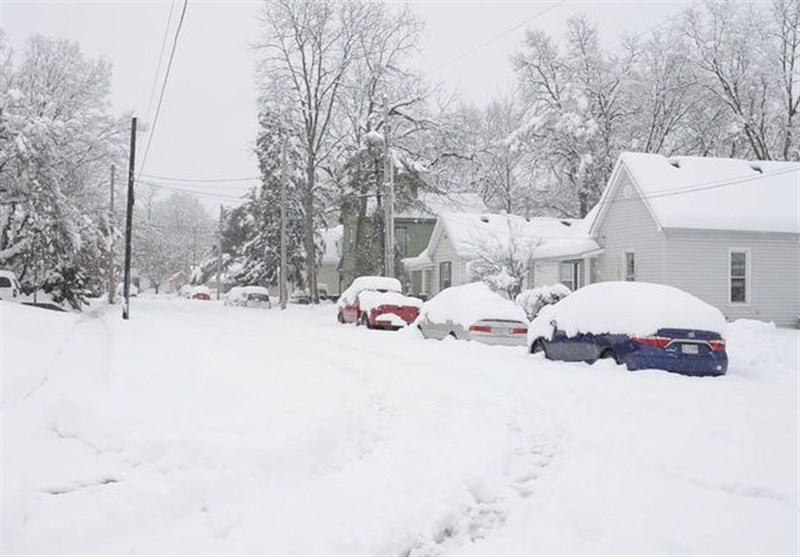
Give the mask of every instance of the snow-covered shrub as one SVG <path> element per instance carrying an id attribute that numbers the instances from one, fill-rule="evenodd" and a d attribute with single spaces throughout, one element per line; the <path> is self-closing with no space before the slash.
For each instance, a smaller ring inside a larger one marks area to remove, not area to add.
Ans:
<path id="1" fill-rule="evenodd" d="M 523 307 L 529 319 L 533 319 L 538 314 L 542 307 L 553 304 L 568 296 L 571 292 L 569 288 L 560 283 L 555 285 L 544 286 L 526 290 L 517 295 L 515 299 L 516 303 Z"/>
<path id="2" fill-rule="evenodd" d="M 48 274 L 42 287 L 45 292 L 51 294 L 53 301 L 58 304 L 66 302 L 74 309 L 80 310 L 83 305 L 87 303 L 87 299 L 89 292 L 87 285 L 87 279 L 82 269 L 74 265 L 64 264 Z"/>

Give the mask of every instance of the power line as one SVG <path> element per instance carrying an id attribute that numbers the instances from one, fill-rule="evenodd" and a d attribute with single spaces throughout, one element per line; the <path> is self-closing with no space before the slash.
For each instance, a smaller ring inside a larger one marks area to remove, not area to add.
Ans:
<path id="1" fill-rule="evenodd" d="M 554 4 L 539 12 L 511 28 L 487 40 L 466 52 L 432 69 L 431 72 L 436 72 L 451 64 L 456 62 L 487 46 L 538 18 L 544 15 L 558 6 L 567 1 L 565 0 L 559 0 Z"/>
<path id="2" fill-rule="evenodd" d="M 139 174 L 147 178 L 154 179 L 177 182 L 187 182 L 208 183 L 231 182 L 261 181 L 261 176 L 249 177 L 226 178 L 212 179 L 188 178 L 183 178 L 169 177 L 145 174 Z"/>
<path id="3" fill-rule="evenodd" d="M 163 56 L 165 48 L 175 2 L 175 0 L 170 1 L 170 9 L 165 27 L 160 50 L 156 72 L 153 81 L 146 114 L 146 121 L 149 121 L 153 101 L 163 60 Z"/>
<path id="4" fill-rule="evenodd" d="M 184 2 L 180 18 L 174 38 L 173 43 L 158 102 L 152 126 L 149 135 L 148 140 L 140 169 L 139 177 L 145 166 L 146 162 L 155 132 L 161 108 L 175 53 L 180 33 L 188 4 L 188 0 L 184 0 Z"/>
<path id="5" fill-rule="evenodd" d="M 216 192 L 183 188 L 171 185 L 162 184 L 146 181 L 139 181 L 139 183 L 158 189 L 162 189 L 175 192 L 182 193 L 205 196 L 215 198 L 239 201 L 245 201 L 250 192 L 243 193 L 239 196 Z"/>

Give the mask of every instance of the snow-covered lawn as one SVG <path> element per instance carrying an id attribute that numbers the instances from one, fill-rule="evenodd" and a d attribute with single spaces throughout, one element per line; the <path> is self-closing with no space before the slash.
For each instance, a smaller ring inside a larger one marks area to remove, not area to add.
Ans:
<path id="1" fill-rule="evenodd" d="M 798 332 L 741 321 L 728 328 L 730 374 L 720 378 L 691 378 L 660 372 L 628 372 L 606 361 L 593 366 L 550 362 L 519 349 L 463 342 L 422 340 L 413 328 L 394 333 L 337 324 L 334 305 L 263 310 L 226 307 L 216 302 L 140 298 L 133 300 L 130 321 L 121 321 L 119 308 L 97 307 L 91 315 L 77 316 L 2 303 L 2 553 L 65 554 L 379 554 L 383 555 L 591 553 L 606 554 L 796 554 L 798 550 Z"/>

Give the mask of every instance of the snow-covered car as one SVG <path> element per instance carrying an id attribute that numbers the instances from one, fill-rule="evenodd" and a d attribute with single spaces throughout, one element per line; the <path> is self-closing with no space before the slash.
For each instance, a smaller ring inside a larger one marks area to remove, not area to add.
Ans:
<path id="1" fill-rule="evenodd" d="M 21 293 L 21 288 L 14 272 L 6 270 L 0 270 L 0 299 L 8 301 L 17 301 Z"/>
<path id="2" fill-rule="evenodd" d="M 726 373 L 728 361 L 724 336 L 727 326 L 724 316 L 718 309 L 684 291 L 665 285 L 636 282 L 602 282 L 583 287 L 554 305 L 545 306 L 531 323 L 528 332 L 528 345 L 531 353 L 543 352 L 546 358 L 556 360 L 594 362 L 608 357 L 631 370 L 648 369 L 659 369 L 691 375 L 722 375 Z"/>
<path id="3" fill-rule="evenodd" d="M 311 304 L 311 299 L 310 295 L 307 290 L 295 290 L 289 297 L 288 302 L 294 304 L 307 305 Z"/>
<path id="4" fill-rule="evenodd" d="M 337 301 L 337 320 L 341 323 L 354 323 L 363 325 L 368 328 L 399 329 L 411 323 L 417 319 L 422 302 L 417 298 L 403 295 L 400 281 L 394 278 L 378 276 L 364 276 L 356 278 L 353 282 L 341 295 Z"/>
<path id="5" fill-rule="evenodd" d="M 207 286 L 203 285 L 197 285 L 192 288 L 190 295 L 190 299 L 207 301 L 211 300 L 211 291 Z"/>
<path id="6" fill-rule="evenodd" d="M 482 281 L 445 289 L 423 305 L 416 323 L 425 338 L 442 339 L 450 337 L 457 339 L 472 340 L 495 345 L 525 345 L 528 328 L 528 321 L 525 311 L 522 307 L 494 292 Z"/>
<path id="7" fill-rule="evenodd" d="M 223 302 L 225 306 L 232 306 L 236 305 L 236 301 L 241 295 L 244 287 L 238 286 L 234 286 L 226 293 Z"/>
<path id="8" fill-rule="evenodd" d="M 271 302 L 268 289 L 262 286 L 250 285 L 252 286 L 234 287 L 228 292 L 224 301 L 225 305 L 230 305 L 240 307 L 263 308 L 271 308 Z"/>

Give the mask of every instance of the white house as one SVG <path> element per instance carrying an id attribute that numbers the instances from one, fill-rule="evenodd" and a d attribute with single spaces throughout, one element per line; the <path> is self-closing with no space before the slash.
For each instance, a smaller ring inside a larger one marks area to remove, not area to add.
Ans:
<path id="1" fill-rule="evenodd" d="M 441 213 L 427 248 L 417 257 L 404 260 L 408 269 L 423 271 L 425 292 L 433 296 L 445 287 L 471 281 L 469 266 L 487 246 L 507 245 L 514 241 L 528 246 L 531 264 L 525 287 L 562 283 L 573 289 L 598 281 L 633 280 L 672 285 L 689 292 L 719 308 L 728 319 L 749 318 L 774 322 L 780 326 L 798 326 L 800 311 L 800 163 L 691 157 L 667 157 L 652 154 L 622 153 L 600 200 L 584 220 L 537 218 L 527 220 L 517 216 L 468 213 Z"/>
<path id="2" fill-rule="evenodd" d="M 689 292 L 720 309 L 728 319 L 749 318 L 775 322 L 778 326 L 798 326 L 800 305 L 800 163 L 689 157 L 667 157 L 652 154 L 624 153 L 618 159 L 609 182 L 596 208 L 587 219 L 589 234 L 603 250 L 591 264 L 590 281 L 633 280 L 668 284 Z"/>
<path id="3" fill-rule="evenodd" d="M 321 234 L 323 247 L 323 251 L 321 259 L 317 269 L 317 281 L 318 285 L 325 285 L 327 294 L 337 296 L 341 293 L 341 280 L 338 271 L 338 267 L 343 251 L 342 239 L 343 235 L 343 225 L 338 225 L 334 227 L 321 230 Z"/>
<path id="4" fill-rule="evenodd" d="M 560 282 L 562 278 L 560 271 L 562 263 L 570 262 L 583 269 L 584 263 L 599 252 L 599 245 L 588 236 L 585 221 L 544 217 L 528 219 L 513 215 L 481 213 L 464 213 L 444 212 L 439 215 L 427 247 L 418 257 L 403 259 L 407 271 L 422 271 L 423 293 L 431 297 L 447 287 L 464 284 L 474 280 L 470 268 L 473 263 L 494 253 L 515 250 L 520 258 L 533 261 L 523 288 Z M 575 288 L 585 284 L 585 278 L 573 277 L 571 287 Z"/>

